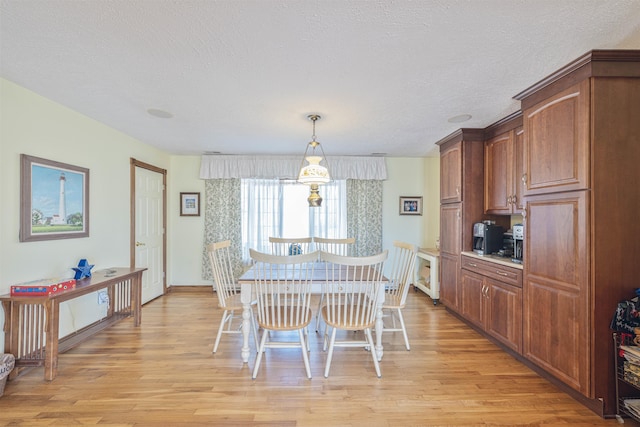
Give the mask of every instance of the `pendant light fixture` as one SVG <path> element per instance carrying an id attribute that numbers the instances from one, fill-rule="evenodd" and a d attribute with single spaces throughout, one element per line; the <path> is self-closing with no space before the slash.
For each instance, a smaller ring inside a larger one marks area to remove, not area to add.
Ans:
<path id="1" fill-rule="evenodd" d="M 313 122 L 313 130 L 312 141 L 308 143 L 303 158 L 298 178 L 298 182 L 305 184 L 310 186 L 310 194 L 308 198 L 309 207 L 321 207 L 322 199 L 319 193 L 319 185 L 328 183 L 331 179 L 327 167 L 320 164 L 324 159 L 324 164 L 328 164 L 320 142 L 316 141 L 315 127 L 316 121 L 322 117 L 316 114 L 312 114 L 307 117 Z M 319 153 L 315 152 L 319 147 Z M 308 163 L 305 167 L 305 159 Z M 311 154 L 309 152 L 311 147 Z"/>

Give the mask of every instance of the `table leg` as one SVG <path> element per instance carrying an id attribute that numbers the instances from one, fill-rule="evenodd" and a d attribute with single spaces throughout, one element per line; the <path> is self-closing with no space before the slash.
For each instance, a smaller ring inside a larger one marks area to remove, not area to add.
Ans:
<path id="1" fill-rule="evenodd" d="M 375 328 L 376 340 L 376 344 L 375 349 L 378 361 L 381 361 L 383 357 L 382 333 L 383 331 L 383 318 L 382 303 L 379 303 L 377 307 L 376 319 Z M 384 297 L 384 291 L 383 293 L 383 299 Z"/>
<path id="2" fill-rule="evenodd" d="M 140 326 L 141 322 L 141 310 L 142 288 L 142 276 L 143 272 L 140 272 L 132 278 L 131 283 L 131 302 L 133 314 L 134 326 Z"/>
<path id="3" fill-rule="evenodd" d="M 252 290 L 250 284 L 241 284 L 241 300 L 243 309 L 242 314 L 242 328 L 241 328 L 243 339 L 243 344 L 241 352 L 241 355 L 243 363 L 248 363 L 250 353 L 249 342 L 249 336 L 251 332 L 251 296 Z"/>
<path id="4" fill-rule="evenodd" d="M 46 346 L 45 357 L 44 376 L 45 380 L 51 381 L 57 376 L 58 356 L 59 321 L 59 303 L 54 300 L 50 300 L 45 304 L 46 318 L 46 324 L 45 328 L 46 336 Z"/>

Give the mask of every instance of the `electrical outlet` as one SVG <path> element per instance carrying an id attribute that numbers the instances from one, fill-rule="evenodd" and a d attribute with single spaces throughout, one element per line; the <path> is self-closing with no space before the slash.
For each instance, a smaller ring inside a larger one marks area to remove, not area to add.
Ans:
<path id="1" fill-rule="evenodd" d="M 109 302 L 109 298 L 108 294 L 106 290 L 100 290 L 102 291 L 98 291 L 98 304 L 108 304 Z"/>

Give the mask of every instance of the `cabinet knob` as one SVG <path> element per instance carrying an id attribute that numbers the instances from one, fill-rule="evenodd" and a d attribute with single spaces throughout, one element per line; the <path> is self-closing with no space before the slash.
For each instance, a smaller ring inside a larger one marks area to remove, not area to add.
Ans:
<path id="1" fill-rule="evenodd" d="M 506 204 L 507 202 L 507 206 L 511 205 L 512 203 L 512 196 L 508 196 L 507 199 Z"/>
<path id="2" fill-rule="evenodd" d="M 521 178 L 522 181 L 525 185 L 527 181 L 527 179 L 528 177 L 526 173 L 524 173 Z"/>
<path id="3" fill-rule="evenodd" d="M 512 204 L 516 205 L 517 203 L 517 196 L 515 195 L 514 194 L 511 198 Z"/>

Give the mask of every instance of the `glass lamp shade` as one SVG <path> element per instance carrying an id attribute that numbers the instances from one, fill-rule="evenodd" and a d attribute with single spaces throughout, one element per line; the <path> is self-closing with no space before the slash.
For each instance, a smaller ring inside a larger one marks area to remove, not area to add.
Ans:
<path id="1" fill-rule="evenodd" d="M 301 168 L 298 179 L 298 182 L 309 185 L 316 184 L 324 184 L 330 181 L 329 173 L 327 168 L 319 164 L 322 159 L 320 156 L 307 156 L 306 159 L 309 163 L 309 164 Z"/>

